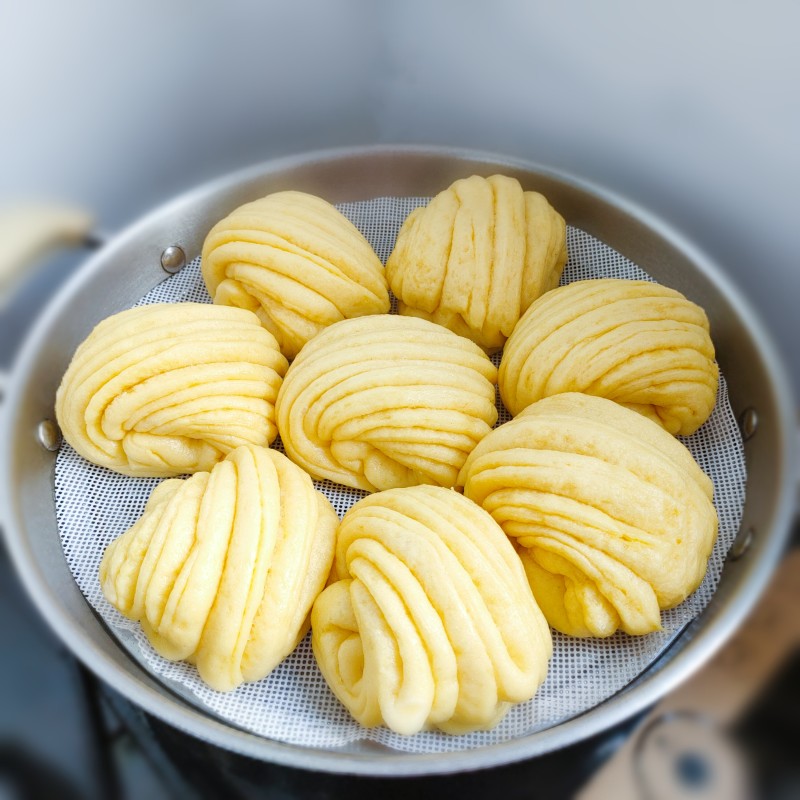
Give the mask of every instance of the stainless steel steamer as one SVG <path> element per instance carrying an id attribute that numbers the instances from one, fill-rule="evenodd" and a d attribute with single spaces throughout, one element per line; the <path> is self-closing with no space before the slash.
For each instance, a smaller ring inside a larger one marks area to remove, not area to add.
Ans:
<path id="1" fill-rule="evenodd" d="M 218 746 L 265 761 L 316 770 L 379 776 L 416 775 L 471 770 L 513 762 L 555 750 L 601 731 L 652 704 L 698 668 L 715 652 L 744 618 L 767 583 L 785 544 L 796 500 L 795 412 L 789 385 L 773 347 L 753 311 L 713 262 L 667 225 L 620 197 L 567 175 L 535 165 L 478 153 L 439 148 L 372 147 L 322 152 L 270 162 L 202 186 L 165 205 L 124 231 L 82 266 L 44 310 L 19 355 L 8 385 L 0 431 L 0 507 L 9 549 L 21 577 L 36 606 L 68 648 L 102 679 L 148 712 L 182 730 Z M 52 419 L 55 390 L 75 348 L 99 320 L 131 305 L 166 277 L 165 268 L 182 264 L 182 250 L 187 262 L 198 255 L 208 228 L 235 206 L 270 192 L 291 188 L 318 194 L 335 203 L 384 196 L 433 195 L 460 176 L 501 172 L 517 177 L 525 187 L 542 191 L 570 223 L 594 235 L 637 263 L 658 280 L 681 291 L 708 311 L 720 365 L 727 379 L 733 410 L 746 426 L 747 496 L 741 529 L 711 603 L 665 654 L 620 693 L 586 713 L 555 726 L 508 742 L 465 752 L 429 755 L 401 753 L 370 744 L 334 750 L 309 749 L 265 739 L 223 723 L 152 676 L 118 644 L 80 593 L 66 565 L 56 526 L 53 491 L 55 452 L 47 448 L 48 428 L 41 423 Z"/>

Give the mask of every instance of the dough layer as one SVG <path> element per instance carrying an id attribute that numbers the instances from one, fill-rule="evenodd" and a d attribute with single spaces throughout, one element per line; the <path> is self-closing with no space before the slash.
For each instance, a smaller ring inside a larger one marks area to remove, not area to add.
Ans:
<path id="1" fill-rule="evenodd" d="M 312 642 L 316 658 L 330 687 L 359 723 L 366 726 L 384 724 L 400 734 L 411 734 L 432 726 L 454 734 L 494 727 L 514 703 L 528 701 L 545 678 L 552 645 L 549 629 L 528 588 L 522 566 L 507 538 L 487 513 L 456 492 L 431 485 L 385 491 L 362 499 L 345 514 L 337 535 L 334 581 L 318 598 L 312 610 Z"/>
<path id="2" fill-rule="evenodd" d="M 651 282 L 609 279 L 579 281 L 558 288 L 537 300 L 526 312 L 506 344 L 499 372 L 500 393 L 507 408 L 514 415 L 543 397 L 573 391 L 605 397 L 638 411 L 676 435 L 691 435 L 709 417 L 715 405 L 719 374 L 705 311 L 675 290 Z"/>
<path id="3" fill-rule="evenodd" d="M 390 287 L 399 300 L 399 313 L 431 320 L 473 340 L 489 353 L 500 349 L 523 313 L 536 298 L 557 286 L 567 258 L 565 221 L 540 193 L 523 190 L 517 180 L 499 174 L 486 178 L 475 176 L 457 181 L 434 198 L 426 207 L 415 209 L 404 222 L 386 266 L 386 273 Z"/>
<path id="4" fill-rule="evenodd" d="M 307 619 L 312 603 L 325 584 L 332 564 L 337 515 L 325 497 L 315 489 L 310 477 L 275 450 L 248 446 L 237 448 L 209 472 L 200 472 L 185 480 L 173 479 L 162 482 L 152 493 L 141 519 L 108 546 L 100 568 L 100 583 L 107 600 L 128 618 L 139 621 L 154 647 L 164 658 L 194 662 L 202 679 L 217 691 L 229 691 L 244 682 L 262 679 L 293 650 L 307 629 Z"/>
<path id="5" fill-rule="evenodd" d="M 313 476 L 368 491 L 427 483 L 452 487 L 467 455 L 497 420 L 495 393 L 496 369 L 483 351 L 470 341 L 428 321 L 394 315 L 377 315 L 339 322 L 326 329 L 304 347 L 287 372 L 276 405 L 279 430 L 286 453 Z"/>
<path id="6" fill-rule="evenodd" d="M 304 344 L 327 326 L 342 319 L 389 312 L 390 303 L 383 266 L 365 238 L 333 205 L 318 197 L 295 190 L 272 194 L 239 207 L 213 227 L 205 240 L 202 252 L 201 269 L 207 288 L 215 303 L 242 307 L 255 312 L 265 327 L 275 336 L 284 355 L 291 360 Z"/>
<path id="7" fill-rule="evenodd" d="M 273 338 L 250 311 L 199 303 L 174 303 L 139 306 L 102 320 L 77 349 L 56 393 L 56 417 L 67 442 L 88 461 L 127 475 L 166 477 L 211 469 L 223 457 L 241 444 L 268 445 L 277 437 L 274 404 L 287 363 Z"/>
<path id="8" fill-rule="evenodd" d="M 540 400 L 484 438 L 467 459 L 459 479 L 467 496 L 487 510 L 517 546 L 535 596 L 550 625 L 567 634 L 577 636 L 609 636 L 619 629 L 630 634 L 643 634 L 660 629 L 660 610 L 675 606 L 687 598 L 701 584 L 718 530 L 717 514 L 712 502 L 713 486 L 683 444 L 647 418 L 606 399 L 569 392 Z"/>

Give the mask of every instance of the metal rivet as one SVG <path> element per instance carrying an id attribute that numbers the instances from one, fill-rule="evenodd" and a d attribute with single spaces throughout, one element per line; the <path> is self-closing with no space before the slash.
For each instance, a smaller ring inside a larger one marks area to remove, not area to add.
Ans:
<path id="1" fill-rule="evenodd" d="M 179 272 L 186 265 L 186 257 L 185 253 L 181 247 L 177 245 L 171 245 L 164 250 L 161 255 L 161 265 L 164 270 L 171 274 Z"/>
<path id="2" fill-rule="evenodd" d="M 40 444 L 48 451 L 57 451 L 61 445 L 62 439 L 62 434 L 57 424 L 53 420 L 45 419 L 38 424 L 37 431 L 37 437 Z"/>
<path id="3" fill-rule="evenodd" d="M 755 532 L 754 527 L 749 527 L 740 531 L 730 549 L 729 554 L 729 558 L 735 561 L 742 557 L 750 547 L 754 538 Z"/>
<path id="4" fill-rule="evenodd" d="M 752 407 L 744 410 L 740 416 L 739 421 L 739 425 L 744 441 L 746 441 L 752 437 L 757 431 L 759 421 L 757 411 Z"/>

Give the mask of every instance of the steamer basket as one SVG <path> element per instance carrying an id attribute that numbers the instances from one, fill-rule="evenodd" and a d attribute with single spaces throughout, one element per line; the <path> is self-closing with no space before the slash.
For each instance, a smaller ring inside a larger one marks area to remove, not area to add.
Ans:
<path id="1" fill-rule="evenodd" d="M 328 152 L 271 162 L 203 186 L 156 210 L 112 240 L 74 275 L 41 315 L 19 356 L 8 386 L 0 429 L 0 510 L 10 552 L 30 596 L 60 639 L 95 673 L 130 700 L 167 723 L 222 748 L 270 762 L 316 770 L 378 776 L 421 775 L 469 770 L 509 763 L 555 750 L 593 735 L 648 707 L 701 666 L 737 627 L 763 590 L 786 542 L 795 501 L 794 407 L 786 378 L 770 342 L 750 308 L 709 259 L 663 223 L 619 197 L 568 176 L 532 165 L 477 153 L 441 149 L 380 147 Z M 747 421 L 745 452 L 749 477 L 742 527 L 727 559 L 717 591 L 707 607 L 660 658 L 619 693 L 585 713 L 553 727 L 495 745 L 444 754 L 407 754 L 364 741 L 334 751 L 283 744 L 236 728 L 211 715 L 180 687 L 159 681 L 120 646 L 81 594 L 67 567 L 56 526 L 53 486 L 55 453 L 40 444 L 48 435 L 42 423 L 53 418 L 55 390 L 75 348 L 100 319 L 129 307 L 166 277 L 163 266 L 181 247 L 187 262 L 198 256 L 207 230 L 233 207 L 273 191 L 295 189 L 318 194 L 335 203 L 389 196 L 432 196 L 459 177 L 499 172 L 516 177 L 525 188 L 543 192 L 570 224 L 588 232 L 635 262 L 661 283 L 674 287 L 707 310 L 734 414 Z"/>

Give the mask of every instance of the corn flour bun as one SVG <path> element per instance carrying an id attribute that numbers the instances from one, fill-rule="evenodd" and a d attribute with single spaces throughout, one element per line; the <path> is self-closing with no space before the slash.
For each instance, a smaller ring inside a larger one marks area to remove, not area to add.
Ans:
<path id="1" fill-rule="evenodd" d="M 379 492 L 362 499 L 347 512 L 338 530 L 333 581 L 317 599 L 312 610 L 312 644 L 319 666 L 331 689 L 359 723 L 367 727 L 383 724 L 404 735 L 432 727 L 456 734 L 495 726 L 513 704 L 530 699 L 544 679 L 553 645 L 548 627 L 528 588 L 522 566 L 507 538 L 487 513 L 456 492 L 437 487 L 421 486 Z"/>
<path id="2" fill-rule="evenodd" d="M 197 303 L 141 305 L 110 317 L 98 324 L 74 354 L 56 394 L 56 416 L 66 441 L 88 461 L 127 475 L 164 477 L 207 470 L 235 448 L 247 444 L 266 446 L 276 438 L 274 403 L 288 363 L 279 351 L 273 336 L 261 327 L 256 316 L 247 310 Z"/>
<path id="3" fill-rule="evenodd" d="M 647 418 L 606 399 L 569 392 L 540 400 L 484 438 L 467 459 L 460 477 L 465 495 L 488 511 L 518 547 L 536 600 L 553 628 L 573 636 L 609 636 L 619 629 L 633 635 L 660 630 L 660 611 L 678 605 L 700 586 L 718 530 L 712 484 L 683 444 Z"/>
<path id="4" fill-rule="evenodd" d="M 719 374 L 705 311 L 675 290 L 651 282 L 609 279 L 578 281 L 559 288 L 538 299 L 526 312 L 506 344 L 499 372 L 500 393 L 507 408 L 514 416 L 539 399 L 564 392 L 579 392 L 609 398 L 647 416 L 673 434 L 690 436 L 709 417 L 715 405 Z"/>
<path id="5" fill-rule="evenodd" d="M 239 207 L 212 228 L 203 245 L 201 267 L 203 278 L 215 303 L 242 307 L 255 312 L 263 324 L 275 337 L 284 355 L 292 359 L 304 344 L 327 326 L 342 319 L 389 312 L 390 303 L 383 266 L 365 238 L 334 206 L 319 197 L 296 191 L 285 191 L 272 194 Z"/>
<path id="6" fill-rule="evenodd" d="M 404 222 L 386 266 L 390 287 L 399 300 L 399 312 L 431 320 L 473 340 L 489 353 L 500 349 L 523 313 L 536 298 L 557 286 L 567 258 L 565 221 L 540 193 L 523 190 L 518 180 L 495 174 L 488 178 L 475 176 L 457 181 L 434 198 L 426 207 L 415 209 Z"/>
<path id="7" fill-rule="evenodd" d="M 265 677 L 293 650 L 307 629 L 307 619 L 312 603 L 325 584 L 332 564 L 337 515 L 325 497 L 315 489 L 310 477 L 275 450 L 251 446 L 237 448 L 209 472 L 200 472 L 185 480 L 173 479 L 162 482 L 152 493 L 141 519 L 108 546 L 100 567 L 100 583 L 107 600 L 125 616 L 138 621 L 156 650 L 165 658 L 194 662 L 202 679 L 219 692 Z"/>
<path id="8" fill-rule="evenodd" d="M 367 491 L 374 491 L 423 483 L 452 486 L 468 454 L 497 420 L 495 397 L 496 368 L 482 350 L 472 342 L 426 320 L 390 315 L 377 315 L 339 322 L 326 329 L 304 347 L 288 370 L 276 403 L 278 425 L 286 454 L 313 476 Z"/>

